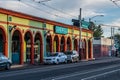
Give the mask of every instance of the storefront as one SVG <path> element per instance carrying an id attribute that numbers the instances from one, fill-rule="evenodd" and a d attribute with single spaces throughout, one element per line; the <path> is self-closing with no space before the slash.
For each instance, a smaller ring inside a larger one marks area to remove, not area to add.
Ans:
<path id="1" fill-rule="evenodd" d="M 36 17 L 21 13 L 8 10 L 0 8 L 0 53 L 1 53 L 8 57 L 12 60 L 14 64 L 22 64 L 26 63 L 31 64 L 38 63 L 42 63 L 45 56 L 47 56 L 47 53 L 52 52 L 63 52 L 69 50 L 74 50 L 79 51 L 79 40 L 81 43 L 82 45 L 82 49 L 80 49 L 81 53 L 79 53 L 81 57 L 81 59 L 90 60 L 88 59 L 93 59 L 93 53 L 92 48 L 93 50 L 92 43 L 92 37 L 93 33 L 90 30 L 86 29 L 82 29 L 82 38 L 81 42 L 79 39 L 79 28 L 77 28 L 77 27 L 58 22 L 45 19 Z"/>

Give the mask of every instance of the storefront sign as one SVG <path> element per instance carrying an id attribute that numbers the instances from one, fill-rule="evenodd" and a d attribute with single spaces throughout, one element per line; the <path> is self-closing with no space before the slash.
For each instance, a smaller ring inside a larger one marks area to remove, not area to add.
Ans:
<path id="1" fill-rule="evenodd" d="M 68 28 L 64 28 L 60 26 L 55 26 L 54 31 L 56 32 L 54 33 L 61 34 L 68 34 Z"/>

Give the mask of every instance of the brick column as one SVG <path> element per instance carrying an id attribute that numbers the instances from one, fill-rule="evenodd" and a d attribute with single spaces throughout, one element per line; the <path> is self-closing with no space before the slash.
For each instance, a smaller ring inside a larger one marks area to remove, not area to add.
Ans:
<path id="1" fill-rule="evenodd" d="M 34 64 L 34 41 L 32 39 L 31 46 L 31 64 Z"/>
<path id="2" fill-rule="evenodd" d="M 85 48 L 86 52 L 86 60 L 88 60 L 88 41 L 85 40 L 86 44 L 86 50 Z"/>
<path id="3" fill-rule="evenodd" d="M 50 46 L 50 51 L 53 52 L 53 44 L 54 40 L 52 36 L 51 35 Z"/>
<path id="4" fill-rule="evenodd" d="M 8 56 L 8 41 L 5 41 L 4 44 L 4 54 L 7 58 Z"/>
<path id="5" fill-rule="evenodd" d="M 20 64 L 24 64 L 24 46 L 23 48 L 24 44 L 24 41 L 22 40 L 20 44 L 20 48 L 21 46 L 20 51 L 21 49 L 20 54 Z"/>
<path id="6" fill-rule="evenodd" d="M 41 42 L 40 45 L 40 62 L 43 63 L 43 42 Z"/>
<path id="7" fill-rule="evenodd" d="M 64 51 L 68 50 L 67 49 L 67 39 L 65 37 L 64 46 Z"/>
<path id="8" fill-rule="evenodd" d="M 59 53 L 60 51 L 60 46 L 61 42 L 59 41 L 61 41 L 59 37 L 58 38 L 58 47 L 57 45 L 58 49 L 57 47 L 58 51 Z"/>

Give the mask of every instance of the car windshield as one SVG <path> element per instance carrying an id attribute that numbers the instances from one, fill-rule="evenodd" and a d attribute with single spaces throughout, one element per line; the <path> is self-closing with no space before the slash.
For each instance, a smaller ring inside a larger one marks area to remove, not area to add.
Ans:
<path id="1" fill-rule="evenodd" d="M 59 54 L 57 53 L 50 53 L 49 52 L 48 57 L 54 56 L 57 56 Z"/>
<path id="2" fill-rule="evenodd" d="M 65 52 L 66 55 L 71 55 L 73 53 L 70 51 Z"/>

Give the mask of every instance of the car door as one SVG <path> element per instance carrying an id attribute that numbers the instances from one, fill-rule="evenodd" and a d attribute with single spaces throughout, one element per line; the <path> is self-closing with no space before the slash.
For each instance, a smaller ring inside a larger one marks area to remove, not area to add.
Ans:
<path id="1" fill-rule="evenodd" d="M 61 53 L 61 58 L 63 63 L 65 61 L 65 57 L 63 53 Z"/>
<path id="2" fill-rule="evenodd" d="M 59 62 L 62 62 L 62 57 L 61 53 L 59 53 L 58 58 L 59 58 Z"/>

